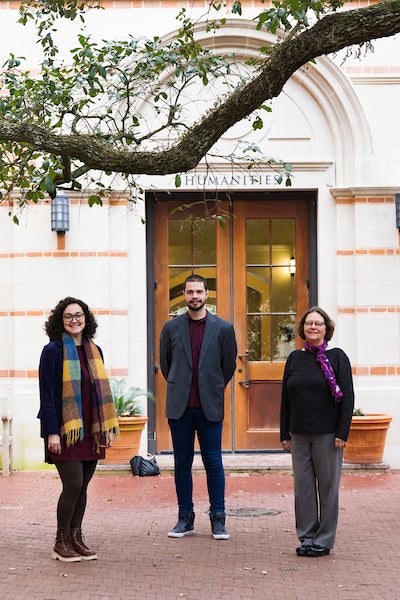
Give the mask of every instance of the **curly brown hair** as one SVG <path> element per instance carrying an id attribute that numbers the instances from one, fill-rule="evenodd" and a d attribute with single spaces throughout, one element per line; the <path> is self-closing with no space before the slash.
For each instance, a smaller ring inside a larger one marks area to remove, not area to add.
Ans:
<path id="1" fill-rule="evenodd" d="M 317 312 L 321 316 L 325 323 L 326 328 L 326 332 L 324 337 L 327 342 L 330 341 L 333 336 L 335 325 L 331 318 L 329 316 L 324 310 L 317 306 L 313 306 L 306 311 L 298 324 L 297 328 L 299 336 L 304 340 L 306 339 L 304 332 L 304 324 L 306 320 L 308 315 L 313 312 Z"/>
<path id="2" fill-rule="evenodd" d="M 63 315 L 66 307 L 71 304 L 78 304 L 84 313 L 85 317 L 85 327 L 82 334 L 90 339 L 94 338 L 97 327 L 96 319 L 86 303 L 79 299 L 72 297 L 67 297 L 64 299 L 59 301 L 55 308 L 52 310 L 48 320 L 44 323 L 44 328 L 50 340 L 53 341 L 62 338 L 62 334 L 65 332 L 63 319 Z"/>

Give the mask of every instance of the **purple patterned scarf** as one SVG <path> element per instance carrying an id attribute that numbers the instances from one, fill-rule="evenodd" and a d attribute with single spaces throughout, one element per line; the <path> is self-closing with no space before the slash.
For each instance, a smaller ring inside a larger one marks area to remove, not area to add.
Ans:
<path id="1" fill-rule="evenodd" d="M 312 353 L 316 355 L 316 359 L 320 362 L 322 371 L 325 378 L 330 388 L 332 394 L 336 402 L 340 402 L 340 399 L 344 396 L 339 386 L 336 381 L 334 372 L 331 364 L 325 352 L 327 345 L 325 339 L 321 346 L 313 346 L 310 342 L 306 341 L 304 348 L 307 351 Z"/>

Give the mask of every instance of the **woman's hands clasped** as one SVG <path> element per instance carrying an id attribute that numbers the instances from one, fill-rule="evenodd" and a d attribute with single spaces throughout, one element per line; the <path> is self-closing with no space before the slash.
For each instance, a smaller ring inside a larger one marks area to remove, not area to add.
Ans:
<path id="1" fill-rule="evenodd" d="M 346 446 L 346 441 L 341 439 L 342 438 L 335 438 L 335 448 L 338 449 L 344 449 Z M 286 452 L 290 452 L 291 450 L 291 440 L 285 440 L 281 442 L 283 450 Z"/>

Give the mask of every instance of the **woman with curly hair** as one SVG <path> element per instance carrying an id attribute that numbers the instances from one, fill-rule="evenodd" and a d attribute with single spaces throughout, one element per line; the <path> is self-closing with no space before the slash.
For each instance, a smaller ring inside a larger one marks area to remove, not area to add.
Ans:
<path id="1" fill-rule="evenodd" d="M 96 552 L 88 548 L 84 542 L 81 526 L 86 506 L 88 486 L 96 469 L 97 461 L 105 457 L 105 447 L 110 445 L 114 434 L 118 434 L 118 423 L 101 349 L 92 341 L 97 328 L 96 319 L 85 302 L 72 297 L 67 297 L 59 302 L 52 311 L 44 327 L 50 341 L 42 350 L 39 367 L 40 409 L 38 416 L 41 424 L 41 435 L 45 442 L 45 461 L 56 466 L 63 487 L 57 505 L 57 535 L 52 558 L 67 562 L 97 559 Z"/>

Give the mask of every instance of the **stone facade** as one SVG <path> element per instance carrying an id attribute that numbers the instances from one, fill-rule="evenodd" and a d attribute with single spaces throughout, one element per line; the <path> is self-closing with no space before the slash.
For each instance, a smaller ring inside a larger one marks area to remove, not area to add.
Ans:
<path id="1" fill-rule="evenodd" d="M 400 468 L 400 367 L 399 344 L 400 322 L 400 244 L 395 219 L 395 193 L 399 192 L 400 82 L 399 41 L 397 37 L 374 42 L 375 51 L 361 58 L 323 57 L 296 72 L 272 104 L 273 111 L 263 130 L 257 132 L 254 139 L 267 155 L 285 159 L 293 165 L 294 189 L 317 189 L 318 207 L 317 232 L 318 302 L 336 321 L 334 344 L 344 348 L 352 361 L 356 391 L 356 405 L 366 412 L 387 412 L 393 416 L 384 458 L 394 468 Z M 86 195 L 70 194 L 70 229 L 63 237 L 50 230 L 50 201 L 31 206 L 21 215 L 19 227 L 12 224 L 8 214 L 12 204 L 0 205 L 0 387 L 12 387 L 12 410 L 14 417 L 14 462 L 17 469 L 43 468 L 43 454 L 36 415 L 39 406 L 37 368 L 42 346 L 48 342 L 42 328 L 49 311 L 64 296 L 74 295 L 86 301 L 96 314 L 99 323 L 97 343 L 102 346 L 109 375 L 126 376 L 131 384 L 146 387 L 150 350 L 147 346 L 147 257 L 144 202 L 140 200 L 133 206 L 117 191 L 112 201 L 89 209 Z M 173 35 L 177 7 L 168 1 L 135 3 L 110 3 L 89 18 L 90 28 L 100 38 L 127 34 Z M 206 181 L 204 165 L 183 177 L 181 189 L 279 189 L 269 170 L 261 171 L 250 181 L 238 173 L 229 179 L 225 166 L 215 161 L 213 179 Z M 244 59 L 255 54 L 261 38 L 251 22 L 231 18 L 215 38 L 219 48 L 241 52 Z M 15 49 L 17 4 L 2 2 L 0 8 L 3 45 Z M 142 184 L 149 189 L 174 189 L 174 177 L 142 177 Z M 227 145 L 251 135 L 251 123 L 241 123 L 221 141 Z M 34 69 L 38 54 L 28 34 L 18 41 L 18 54 L 29 55 Z M 140 450 L 147 451 L 145 436 Z"/>

